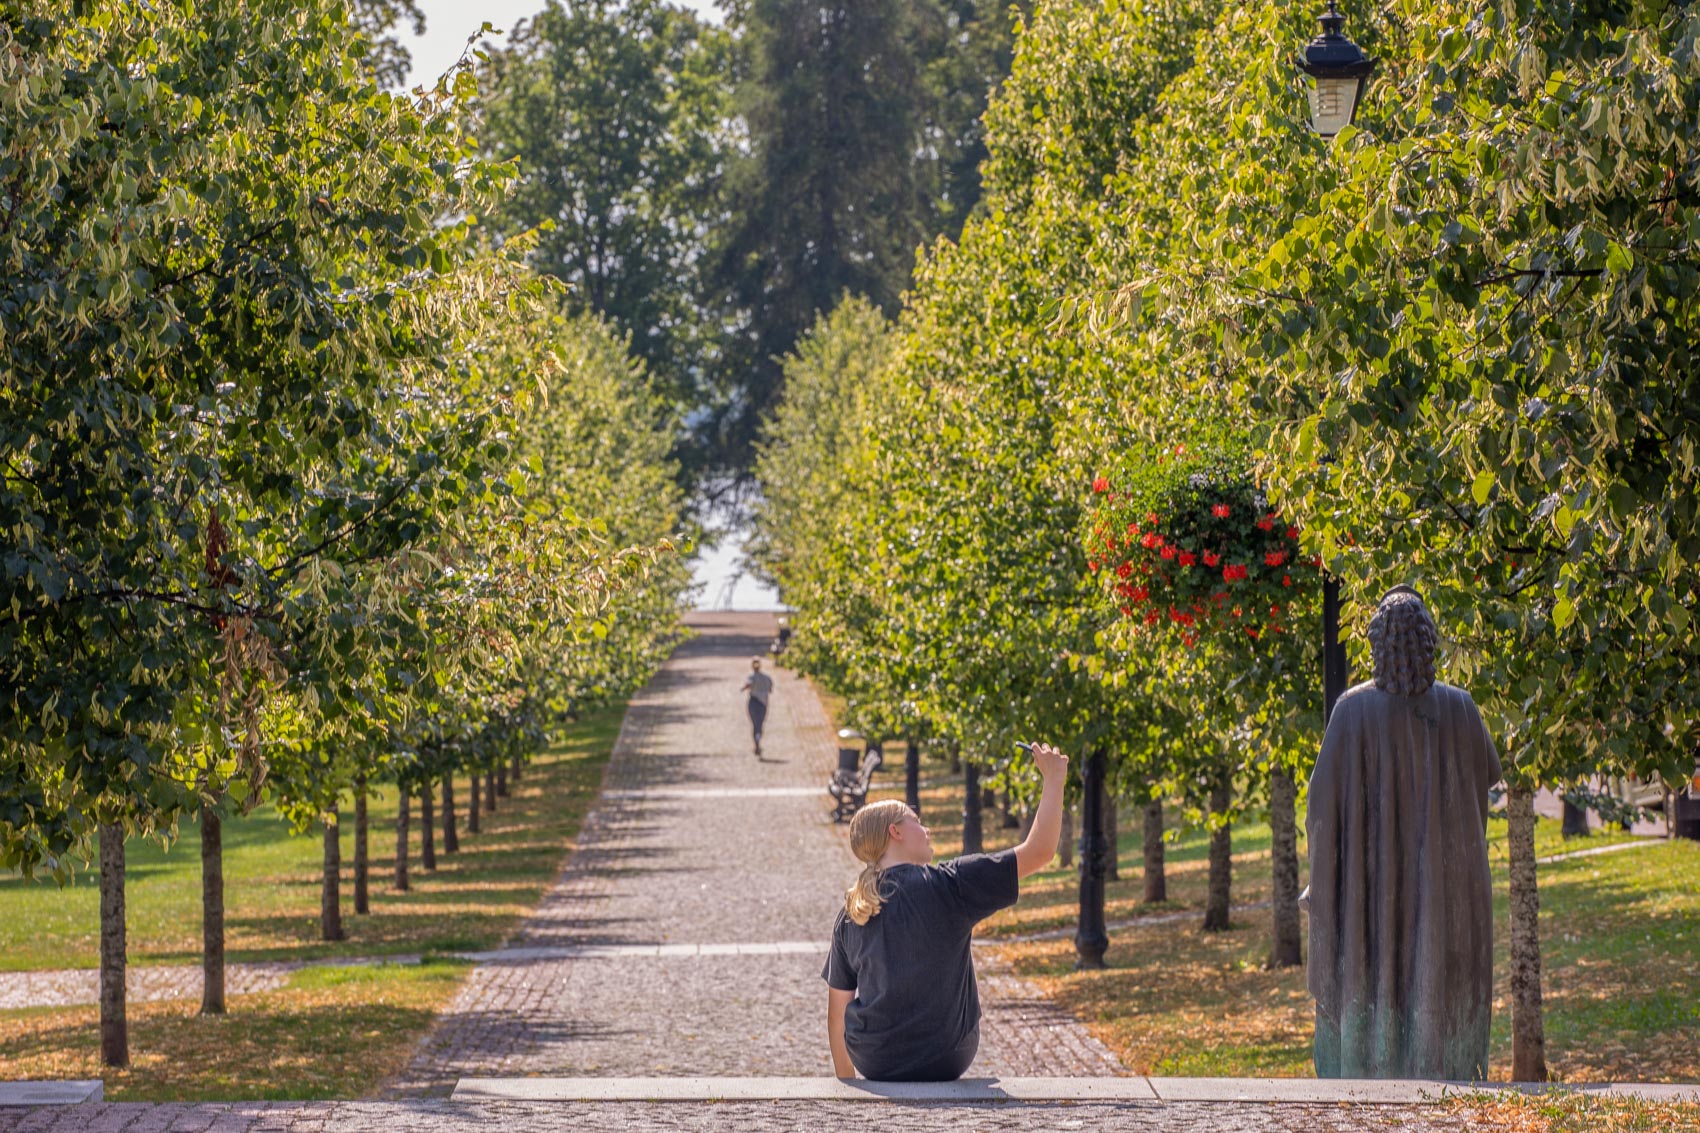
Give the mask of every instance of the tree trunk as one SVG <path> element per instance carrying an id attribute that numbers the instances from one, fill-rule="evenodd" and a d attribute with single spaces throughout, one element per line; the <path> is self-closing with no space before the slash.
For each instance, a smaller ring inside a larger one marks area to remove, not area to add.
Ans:
<path id="1" fill-rule="evenodd" d="M 1019 829 L 1020 821 L 1014 810 L 1012 795 L 1007 789 L 1003 794 L 1001 802 L 1001 828 L 1006 829 Z"/>
<path id="2" fill-rule="evenodd" d="M 369 885 L 369 828 L 368 799 L 365 776 L 357 776 L 355 791 L 354 870 L 354 912 L 358 915 L 370 914 Z"/>
<path id="3" fill-rule="evenodd" d="M 511 758 L 509 768 L 509 775 L 511 780 L 516 784 L 520 781 L 522 774 L 523 762 L 520 756 L 517 754 Z"/>
<path id="4" fill-rule="evenodd" d="M 469 784 L 469 797 L 466 820 L 466 829 L 469 834 L 477 834 L 481 832 L 480 801 L 480 779 L 475 771 L 470 777 Z"/>
<path id="5" fill-rule="evenodd" d="M 1543 1082 L 1549 1077 L 1545 1060 L 1538 894 L 1534 848 L 1535 820 L 1532 788 L 1508 785 L 1510 916 L 1510 995 L 1512 1012 L 1513 1072 L 1514 1081 Z"/>
<path id="6" fill-rule="evenodd" d="M 963 764 L 961 758 L 960 746 L 955 743 L 951 743 L 949 748 L 951 761 L 950 766 L 950 773 L 954 775 L 963 773 Z"/>
<path id="7" fill-rule="evenodd" d="M 1166 881 L 1163 802 L 1159 799 L 1152 799 L 1146 803 L 1143 809 L 1143 902 L 1148 903 L 1159 903 L 1166 901 Z"/>
<path id="8" fill-rule="evenodd" d="M 508 771 L 506 764 L 497 766 L 495 783 L 496 793 L 502 797 L 509 796 Z"/>
<path id="9" fill-rule="evenodd" d="M 222 862 L 222 822 L 216 807 L 208 801 L 202 801 L 199 818 L 201 845 L 201 888 L 203 931 L 203 992 L 200 1010 L 202 1015 L 221 1015 L 226 1014 L 224 906 L 224 890 Z"/>
<path id="10" fill-rule="evenodd" d="M 979 784 L 979 767 L 970 761 L 964 765 L 965 796 L 963 813 L 962 852 L 966 854 L 983 852 L 983 843 L 981 813 L 982 794 Z"/>
<path id="11" fill-rule="evenodd" d="M 443 851 L 445 855 L 457 853 L 459 849 L 458 834 L 456 827 L 454 790 L 453 789 L 453 772 L 444 776 L 442 783 L 442 809 Z"/>
<path id="12" fill-rule="evenodd" d="M 1290 768 L 1278 767 L 1272 771 L 1270 786 L 1270 820 L 1272 835 L 1273 904 L 1273 932 L 1272 967 L 1299 966 L 1302 962 L 1301 924 L 1298 904 L 1299 882 L 1296 829 L 1296 784 Z"/>
<path id="13" fill-rule="evenodd" d="M 409 835 L 411 794 L 405 784 L 398 784 L 398 813 L 396 825 L 397 839 L 395 859 L 394 887 L 397 892 L 407 892 L 410 887 L 408 872 L 409 852 Z"/>
<path id="14" fill-rule="evenodd" d="M 427 780 L 421 787 L 419 794 L 421 839 L 421 869 L 426 872 L 434 872 L 436 868 L 436 858 L 432 784 Z"/>
<path id="15" fill-rule="evenodd" d="M 1228 928 L 1231 897 L 1231 831 L 1226 818 L 1232 799 L 1230 782 L 1224 781 L 1212 788 L 1209 805 L 1212 820 L 1221 823 L 1211 830 L 1209 848 L 1209 866 L 1207 904 L 1203 927 L 1205 931 L 1220 931 Z"/>
<path id="16" fill-rule="evenodd" d="M 1105 875 L 1107 881 L 1119 881 L 1119 849 L 1117 803 L 1115 793 L 1106 785 L 1103 809 L 1103 824 L 1105 851 Z"/>
<path id="17" fill-rule="evenodd" d="M 123 1067 L 129 1065 L 127 1031 L 126 988 L 127 944 L 126 935 L 124 830 L 118 825 L 100 825 L 99 832 L 100 885 L 100 969 L 99 982 L 101 1057 L 106 1066 Z"/>
<path id="18" fill-rule="evenodd" d="M 494 813 L 497 809 L 497 793 L 494 771 L 485 773 L 484 790 L 486 809 L 486 813 Z"/>
<path id="19" fill-rule="evenodd" d="M 1065 804 L 1063 812 L 1061 831 L 1059 838 L 1058 854 L 1061 868 L 1068 869 L 1074 866 L 1075 841 L 1074 818 L 1073 808 Z"/>
<path id="20" fill-rule="evenodd" d="M 321 939 L 327 941 L 340 941 L 345 939 L 340 910 L 340 871 L 341 863 L 340 834 L 336 807 L 331 807 L 324 818 L 323 878 L 321 900 Z"/>

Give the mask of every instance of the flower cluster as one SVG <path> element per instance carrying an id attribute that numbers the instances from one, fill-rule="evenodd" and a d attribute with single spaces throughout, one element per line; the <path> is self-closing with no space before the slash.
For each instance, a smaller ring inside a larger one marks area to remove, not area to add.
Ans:
<path id="1" fill-rule="evenodd" d="M 1282 519 L 1248 480 L 1217 467 L 1182 475 L 1158 475 L 1155 482 L 1118 492 L 1107 474 L 1093 480 L 1096 506 L 1088 542 L 1089 568 L 1103 580 L 1123 616 L 1150 632 L 1175 631 L 1190 648 L 1207 633 L 1242 642 L 1256 642 L 1271 634 L 1283 634 L 1313 599 L 1320 579 L 1320 561 L 1300 557 L 1299 530 Z"/>

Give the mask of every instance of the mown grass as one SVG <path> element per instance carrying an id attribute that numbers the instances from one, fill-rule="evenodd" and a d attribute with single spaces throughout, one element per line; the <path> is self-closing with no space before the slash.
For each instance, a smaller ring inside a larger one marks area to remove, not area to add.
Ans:
<path id="1" fill-rule="evenodd" d="M 1120 878 L 1106 887 L 1109 921 L 1184 913 L 1164 922 L 1112 928 L 1107 971 L 1076 972 L 1071 939 L 1007 941 L 999 952 L 1088 1025 L 1132 1073 L 1181 1076 L 1310 1076 L 1313 1010 L 1302 969 L 1268 969 L 1269 909 L 1236 912 L 1228 932 L 1206 934 L 1200 929 L 1207 877 L 1207 836 L 1199 830 L 1169 829 L 1166 903 L 1142 906 L 1140 812 L 1124 808 L 1119 839 Z M 1548 1060 L 1555 1078 L 1564 1081 L 1700 1081 L 1700 843 L 1676 841 L 1539 866 Z M 1055 865 L 1025 882 L 1020 903 L 984 926 L 993 940 L 1073 927 L 1077 908 L 1077 873 Z M 1497 821 L 1488 828 L 1495 881 L 1496 986 L 1490 1074 L 1501 1081 L 1510 1075 L 1507 937 L 1506 826 Z M 929 762 L 923 767 L 923 813 L 941 858 L 960 852 L 962 789 L 944 764 Z M 1249 820 L 1234 827 L 1234 905 L 1268 901 L 1270 836 L 1266 823 Z M 1613 833 L 1565 843 L 1556 820 L 1539 822 L 1536 853 L 1541 856 L 1635 839 Z M 902 797 L 902 752 L 896 748 L 871 798 Z M 1014 845 L 1020 831 L 1003 828 L 995 812 L 984 813 L 986 848 Z M 1563 1115 L 1543 1119 L 1564 1130 Z"/>
<path id="2" fill-rule="evenodd" d="M 313 1100 L 363 1097 L 403 1069 L 415 1044 L 456 992 L 470 964 L 433 959 L 423 963 L 309 968 L 293 973 L 286 988 L 230 998 L 228 1015 L 213 1017 L 197 1015 L 195 1003 L 178 1001 L 132 1004 L 128 1012 L 132 1065 L 124 1069 L 105 1068 L 99 1060 L 99 1010 L 93 1006 L 0 1012 L 0 1078 L 104 1079 L 107 1101 Z"/>
<path id="3" fill-rule="evenodd" d="M 562 742 L 536 758 L 494 814 L 482 815 L 482 834 L 465 833 L 466 779 L 456 783 L 462 852 L 444 855 L 438 812 L 437 871 L 421 872 L 418 805 L 414 800 L 411 834 L 411 892 L 392 889 L 397 801 L 393 787 L 374 795 L 370 802 L 371 915 L 352 916 L 353 806 L 346 806 L 340 830 L 346 941 L 328 944 L 318 939 L 323 836 L 317 828 L 297 836 L 269 806 L 225 822 L 226 949 L 230 961 L 324 959 L 494 947 L 506 936 L 554 877 L 594 794 L 620 725 L 621 710 L 606 710 L 577 723 Z M 134 838 L 127 848 L 127 917 L 130 961 L 139 964 L 198 963 L 201 952 L 199 831 L 191 821 L 168 847 Z M 50 882 L 0 874 L 0 971 L 98 966 L 98 878 L 86 869 L 64 890 Z"/>
<path id="4" fill-rule="evenodd" d="M 371 916 L 353 916 L 351 890 L 352 829 L 344 830 L 346 941 L 329 944 L 317 940 L 321 836 L 293 834 L 276 816 L 262 812 L 226 823 L 227 949 L 229 960 L 318 960 L 423 952 L 426 963 L 315 966 L 292 973 L 285 988 L 230 997 L 226 1017 L 200 1017 L 195 999 L 129 1005 L 131 1066 L 123 1071 L 102 1067 L 98 1058 L 98 1013 L 94 1005 L 0 1011 L 0 1079 L 103 1078 L 109 1100 L 299 1100 L 369 1096 L 402 1069 L 415 1045 L 459 987 L 469 966 L 430 954 L 495 947 L 510 934 L 556 876 L 592 803 L 623 714 L 613 709 L 582 720 L 560 743 L 538 756 L 474 836 L 462 830 L 460 853 L 439 858 L 435 874 L 420 871 L 415 814 L 411 892 L 392 891 L 395 795 L 373 800 Z M 9 877 L 0 881 L 0 969 L 19 970 L 96 965 L 99 896 L 92 875 L 65 889 Z M 133 844 L 128 888 L 130 955 L 132 964 L 199 962 L 199 841 L 190 833 L 167 849 Z"/>

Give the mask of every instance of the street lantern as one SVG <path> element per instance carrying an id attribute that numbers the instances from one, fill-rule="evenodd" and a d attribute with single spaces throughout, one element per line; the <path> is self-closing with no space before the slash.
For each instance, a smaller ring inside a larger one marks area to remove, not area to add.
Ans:
<path id="1" fill-rule="evenodd" d="M 1337 12 L 1335 0 L 1329 0 L 1327 12 L 1318 17 L 1323 32 L 1306 45 L 1298 67 L 1313 78 L 1309 95 L 1313 128 L 1324 137 L 1332 137 L 1353 121 L 1364 90 L 1377 63 L 1341 32 L 1346 18 Z"/>

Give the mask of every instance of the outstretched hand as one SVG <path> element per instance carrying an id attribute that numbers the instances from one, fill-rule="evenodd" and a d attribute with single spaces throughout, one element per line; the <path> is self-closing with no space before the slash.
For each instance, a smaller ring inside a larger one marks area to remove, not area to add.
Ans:
<path id="1" fill-rule="evenodd" d="M 1065 776 L 1068 765 L 1068 758 L 1060 749 L 1047 743 L 1035 743 L 1032 747 L 1031 754 L 1036 768 L 1043 779 L 1048 780 L 1055 776 Z"/>

